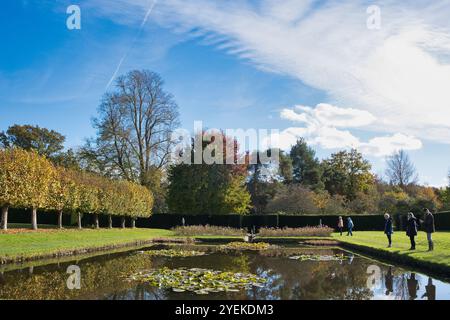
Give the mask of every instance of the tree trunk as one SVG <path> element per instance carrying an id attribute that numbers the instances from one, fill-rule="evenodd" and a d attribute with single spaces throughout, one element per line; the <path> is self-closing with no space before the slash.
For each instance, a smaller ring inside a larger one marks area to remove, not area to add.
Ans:
<path id="1" fill-rule="evenodd" d="M 112 219 L 112 215 L 109 215 L 109 229 L 112 229 L 113 228 Z"/>
<path id="2" fill-rule="evenodd" d="M 121 220 L 121 228 L 125 228 L 126 226 L 126 221 L 125 217 L 122 217 Z"/>
<path id="3" fill-rule="evenodd" d="M 131 222 L 131 226 L 133 229 L 136 228 L 136 224 L 135 226 L 136 222 L 136 219 L 134 218 L 132 218 Z"/>
<path id="4" fill-rule="evenodd" d="M 63 229 L 63 210 L 60 210 L 58 213 L 58 225 L 59 229 Z"/>
<path id="5" fill-rule="evenodd" d="M 37 208 L 32 208 L 32 228 L 33 230 L 37 230 L 38 229 L 37 220 Z"/>
<path id="6" fill-rule="evenodd" d="M 1 223 L 2 221 L 1 228 L 3 230 L 7 230 L 8 224 L 8 207 L 2 207 L 1 212 Z"/>
<path id="7" fill-rule="evenodd" d="M 98 229 L 99 229 L 99 218 L 98 214 L 95 214 L 94 218 L 95 220 L 95 228 Z"/>
<path id="8" fill-rule="evenodd" d="M 81 212 L 78 212 L 78 229 L 82 229 L 82 226 L 81 219 L 82 221 L 81 217 L 82 219 Z"/>

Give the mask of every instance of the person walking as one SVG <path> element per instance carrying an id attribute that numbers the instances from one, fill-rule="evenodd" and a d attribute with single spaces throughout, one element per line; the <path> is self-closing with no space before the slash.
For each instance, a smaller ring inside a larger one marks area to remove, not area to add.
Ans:
<path id="1" fill-rule="evenodd" d="M 429 209 L 425 208 L 424 210 L 425 214 L 424 222 L 423 224 L 424 230 L 427 234 L 427 238 L 429 247 L 428 251 L 433 251 L 434 249 L 434 245 L 432 237 L 432 235 L 435 231 L 435 226 L 434 217 L 432 213 L 431 213 Z"/>
<path id="2" fill-rule="evenodd" d="M 354 225 L 354 224 L 350 216 L 349 218 L 348 216 L 347 221 L 347 225 L 348 231 L 347 236 L 353 236 L 352 229 L 353 231 Z"/>
<path id="3" fill-rule="evenodd" d="M 385 222 L 385 227 L 384 232 L 386 235 L 388 239 L 388 248 L 392 247 L 392 240 L 393 228 L 393 224 L 392 217 L 387 213 L 384 214 Z"/>
<path id="4" fill-rule="evenodd" d="M 410 250 L 415 250 L 416 248 L 415 238 L 417 235 L 417 220 L 412 212 L 409 212 L 408 214 L 408 218 L 406 232 L 407 236 L 410 238 L 411 246 Z"/>
<path id="5" fill-rule="evenodd" d="M 340 236 L 342 236 L 343 232 L 344 224 L 342 216 L 339 216 L 338 221 L 338 229 L 340 233 Z"/>

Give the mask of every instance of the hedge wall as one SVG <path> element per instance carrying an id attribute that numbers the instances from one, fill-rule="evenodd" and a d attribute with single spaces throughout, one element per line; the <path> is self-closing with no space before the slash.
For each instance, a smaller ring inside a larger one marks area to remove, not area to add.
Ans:
<path id="1" fill-rule="evenodd" d="M 205 225 L 226 226 L 234 228 L 270 227 L 272 228 L 281 227 L 289 227 L 293 228 L 309 226 L 317 226 L 321 223 L 325 225 L 336 228 L 338 217 L 337 215 L 327 216 L 304 216 L 282 215 L 252 215 L 244 216 L 235 214 L 225 215 L 192 215 L 192 216 L 177 214 L 155 214 L 148 218 L 138 218 L 136 222 L 136 227 L 147 228 L 151 228 L 170 229 L 174 227 L 182 225 L 182 218 L 184 218 L 186 225 Z M 352 218 L 355 225 L 354 231 L 382 231 L 384 228 L 384 219 L 382 215 L 354 215 Z M 9 223 L 30 223 L 31 219 L 31 213 L 29 210 L 17 209 L 10 209 L 9 219 Z M 450 212 L 435 213 L 436 230 L 440 231 L 450 231 Z M 57 225 L 57 213 L 49 211 L 38 211 L 38 224 L 44 224 Z M 406 222 L 406 214 L 394 215 L 394 225 L 397 230 L 403 230 Z M 63 219 L 63 225 L 76 225 L 76 219 L 70 215 L 64 214 Z M 83 226 L 87 227 L 94 224 L 93 215 L 84 215 L 82 221 Z M 105 227 L 108 223 L 108 217 L 100 215 L 100 226 Z M 121 218 L 119 217 L 113 217 L 113 227 L 119 227 Z M 418 215 L 419 219 L 423 219 L 423 216 Z"/>
<path id="2" fill-rule="evenodd" d="M 301 216 L 279 215 L 250 215 L 246 216 L 236 215 L 196 215 L 190 216 L 178 214 L 154 214 L 150 219 L 138 219 L 136 223 L 137 227 L 170 229 L 174 227 L 182 225 L 182 218 L 184 218 L 186 225 L 203 225 L 226 226 L 236 228 L 251 228 L 254 226 L 257 228 L 264 227 L 277 228 L 290 227 L 292 228 L 310 226 L 317 226 L 321 223 L 325 225 L 336 228 L 338 216 Z M 383 230 L 384 226 L 384 220 L 383 216 L 377 215 L 360 215 L 356 216 L 351 216 L 355 225 L 355 231 Z"/>

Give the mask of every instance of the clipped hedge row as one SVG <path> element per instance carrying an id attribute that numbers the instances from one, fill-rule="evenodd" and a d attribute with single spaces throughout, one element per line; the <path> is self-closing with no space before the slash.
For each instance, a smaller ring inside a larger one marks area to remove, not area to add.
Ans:
<path id="1" fill-rule="evenodd" d="M 258 229 L 262 227 L 273 228 L 285 228 L 283 227 L 296 228 L 310 226 L 316 226 L 322 224 L 333 228 L 337 228 L 338 216 L 322 216 L 314 215 L 308 216 L 278 215 L 250 215 L 244 216 L 235 214 L 225 215 L 191 215 L 193 216 L 178 214 L 155 214 L 147 219 L 137 219 L 137 227 L 153 228 L 170 229 L 182 225 L 183 217 L 186 225 L 202 225 L 225 226 L 235 228 L 252 228 L 253 226 Z M 352 217 L 355 227 L 354 231 L 361 231 L 384 230 L 384 219 L 382 215 L 356 215 Z"/>
<path id="2" fill-rule="evenodd" d="M 31 221 L 33 229 L 38 229 L 37 216 L 37 211 L 53 211 L 57 213 L 59 227 L 62 228 L 63 222 L 63 213 L 78 213 L 78 224 L 81 229 L 82 214 L 88 214 L 93 215 L 97 228 L 99 225 L 99 215 L 107 215 L 110 222 L 113 216 L 123 217 L 122 226 L 127 216 L 134 220 L 138 217 L 149 217 L 152 211 L 153 203 L 153 194 L 145 187 L 129 181 L 109 179 L 103 176 L 79 170 L 73 170 L 53 165 L 49 160 L 34 151 L 28 151 L 18 148 L 8 148 L 0 150 L 0 193 L 1 229 L 7 230 L 10 209 L 25 208 L 31 211 Z"/>

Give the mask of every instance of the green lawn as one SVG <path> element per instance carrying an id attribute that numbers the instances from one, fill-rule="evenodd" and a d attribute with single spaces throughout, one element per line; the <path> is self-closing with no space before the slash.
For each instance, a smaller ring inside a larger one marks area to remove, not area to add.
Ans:
<path id="1" fill-rule="evenodd" d="M 428 252 L 428 245 L 425 232 L 420 232 L 416 238 L 416 251 L 409 251 L 410 245 L 409 239 L 404 232 L 397 232 L 392 235 L 393 243 L 393 248 L 387 248 L 387 239 L 383 232 L 354 232 L 354 237 L 348 237 L 344 234 L 342 237 L 335 233 L 332 237 L 337 240 L 364 248 L 370 249 L 374 252 L 378 251 L 382 253 L 384 257 L 396 259 L 398 261 L 402 260 L 407 263 L 416 261 L 418 266 L 435 266 L 450 268 L 450 232 L 440 232 L 433 234 L 435 249 L 433 252 Z"/>
<path id="2" fill-rule="evenodd" d="M 111 246 L 117 246 L 133 242 L 150 240 L 153 238 L 174 236 L 172 232 L 168 230 L 156 229 L 103 229 L 98 230 L 88 229 L 79 230 L 75 229 L 57 230 L 42 230 L 37 232 L 15 233 L 13 228 L 8 233 L 0 232 L 0 260 L 20 260 L 35 257 L 86 249 L 93 249 Z"/>

